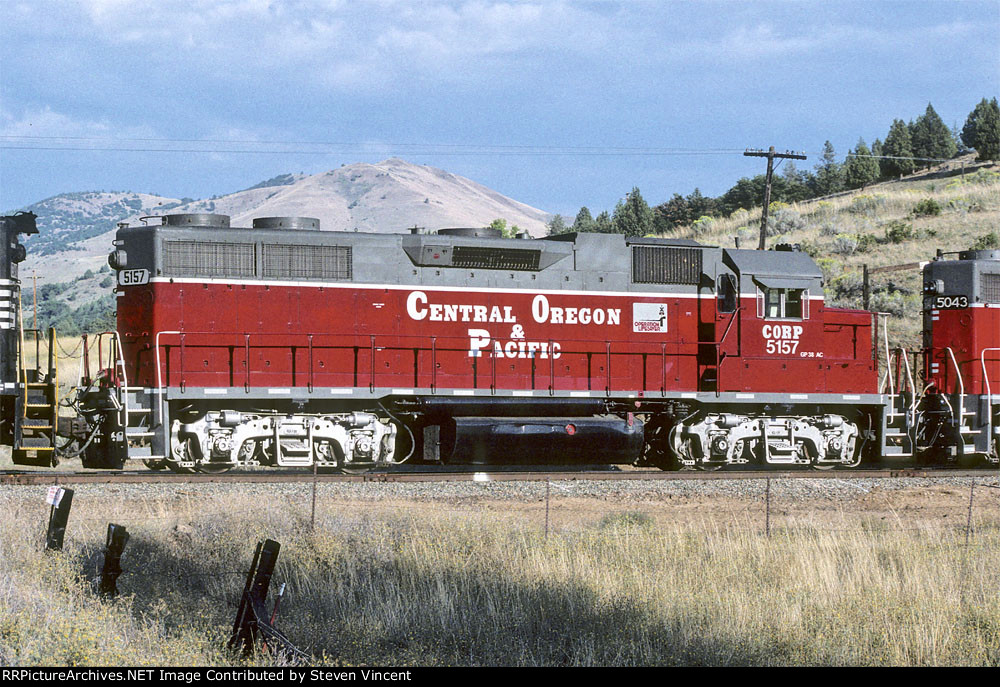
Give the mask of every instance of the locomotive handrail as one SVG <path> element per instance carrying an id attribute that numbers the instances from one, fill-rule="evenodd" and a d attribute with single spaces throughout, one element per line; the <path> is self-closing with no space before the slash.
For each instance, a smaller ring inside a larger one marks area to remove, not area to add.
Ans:
<path id="1" fill-rule="evenodd" d="M 721 393 L 721 367 L 722 363 L 725 359 L 724 355 L 721 351 L 721 345 L 725 342 L 734 323 L 738 318 L 737 316 L 742 309 L 742 306 L 737 306 L 736 310 L 734 310 L 727 325 L 722 337 L 719 341 L 714 342 L 716 362 L 716 378 L 715 382 L 716 388 L 716 396 L 719 397 Z M 664 365 L 664 390 L 665 388 L 665 363 Z"/>
<path id="2" fill-rule="evenodd" d="M 964 395 L 965 397 L 964 382 L 960 369 L 951 347 L 944 347 L 944 350 L 948 352 L 950 359 L 956 370 L 959 386 L 959 407 L 958 416 L 956 421 L 959 423 L 963 422 L 964 414 Z"/>
<path id="3" fill-rule="evenodd" d="M 987 448 L 989 448 L 989 444 L 993 439 L 993 433 L 992 420 L 993 416 L 992 407 L 993 402 L 990 382 L 985 359 L 986 353 L 993 351 L 1000 352 L 1000 347 L 985 348 L 981 352 L 981 364 L 986 392 L 987 440 Z"/>
<path id="4" fill-rule="evenodd" d="M 910 390 L 911 396 L 909 407 L 909 427 L 915 425 L 915 418 L 916 400 L 917 394 L 914 382 L 911 373 L 907 353 L 905 348 L 900 347 L 901 359 L 904 370 L 905 370 L 907 383 Z M 900 391 L 903 392 L 902 381 L 902 375 Z"/>
<path id="5" fill-rule="evenodd" d="M 890 354 L 888 334 L 888 313 L 877 313 L 877 316 L 885 317 L 883 331 L 886 359 L 886 377 L 889 383 L 889 393 L 890 397 L 895 395 L 895 389 L 891 371 Z M 880 391 L 882 385 L 880 383 Z"/>
<path id="6" fill-rule="evenodd" d="M 120 365 L 124 392 L 123 398 L 124 420 L 124 427 L 123 434 L 127 434 L 130 419 L 129 408 L 129 390 L 127 373 L 123 353 L 123 348 L 121 342 L 121 338 L 116 330 L 113 332 L 109 332 L 114 338 L 117 355 L 116 365 Z"/>
<path id="7" fill-rule="evenodd" d="M 160 358 L 160 337 L 163 335 L 180 335 L 181 331 L 168 330 L 170 331 L 159 331 L 155 333 L 154 342 L 158 393 L 159 399 L 158 403 L 159 413 L 158 423 L 162 426 L 165 418 L 164 411 L 164 386 L 162 382 L 162 376 Z"/>
<path id="8" fill-rule="evenodd" d="M 988 372 L 986 366 L 986 361 L 985 357 L 987 352 L 995 351 L 1000 352 L 1000 347 L 993 347 L 989 348 L 986 348 L 981 351 L 981 363 L 986 391 L 986 395 L 991 402 L 992 395 Z M 1000 360 L 996 361 L 1000 363 Z"/>
<path id="9" fill-rule="evenodd" d="M 169 365 L 170 350 L 177 346 L 181 356 L 179 372 L 182 389 L 186 381 L 188 348 L 219 347 L 226 338 L 236 339 L 225 346 L 243 348 L 245 370 L 240 374 L 233 368 L 229 374 L 243 377 L 244 390 L 249 392 L 253 379 L 251 360 L 253 350 L 259 346 L 269 348 L 266 341 L 256 344 L 257 340 L 278 337 L 293 337 L 302 343 L 279 343 L 280 348 L 301 349 L 309 354 L 301 369 L 304 378 L 300 380 L 293 368 L 293 386 L 300 383 L 311 390 L 317 383 L 315 357 L 318 351 L 343 348 L 368 349 L 369 358 L 360 369 L 361 377 L 356 383 L 364 384 L 364 374 L 361 370 L 367 371 L 369 391 L 375 392 L 378 380 L 377 363 L 381 347 L 376 336 L 369 334 L 321 334 L 306 332 L 291 334 L 287 332 L 189 331 L 166 330 L 156 332 L 154 339 L 157 387 L 163 390 L 173 376 L 164 369 L 164 360 Z M 739 313 L 746 309 L 740 305 L 729 319 L 721 337 L 717 340 L 659 341 L 639 342 L 624 339 L 602 340 L 567 338 L 561 340 L 563 354 L 604 357 L 605 369 L 598 373 L 591 369 L 588 374 L 591 384 L 602 376 L 606 394 L 611 392 L 614 379 L 613 361 L 615 356 L 655 356 L 661 360 L 660 392 L 666 394 L 667 347 L 672 347 L 671 357 L 697 358 L 699 347 L 709 345 L 715 347 L 716 367 L 716 392 L 721 394 L 721 367 L 731 355 L 725 355 L 721 348 L 739 325 Z M 429 371 L 424 363 L 420 365 L 433 393 L 437 392 L 440 381 L 437 365 L 441 352 L 469 350 L 463 336 L 439 336 L 403 334 L 394 334 L 389 349 L 414 348 L 407 342 L 414 341 L 418 351 L 429 354 L 431 363 Z M 491 356 L 490 370 L 486 371 L 492 393 L 497 393 L 502 370 L 495 356 Z M 555 358 L 549 355 L 549 378 L 547 386 L 551 396 L 556 390 Z M 484 350 L 492 350 L 501 340 L 491 336 Z M 163 340 L 163 336 L 178 336 L 180 341 L 168 343 Z M 558 344 L 550 339 L 546 350 L 554 350 Z M 159 407 L 162 416 L 165 407 L 161 397 Z M 539 352 L 529 352 L 528 357 L 536 357 Z"/>

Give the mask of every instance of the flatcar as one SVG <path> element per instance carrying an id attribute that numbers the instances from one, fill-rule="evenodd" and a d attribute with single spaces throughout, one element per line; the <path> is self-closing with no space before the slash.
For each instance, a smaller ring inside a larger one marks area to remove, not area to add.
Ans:
<path id="1" fill-rule="evenodd" d="M 321 231 L 318 220 L 306 217 L 257 218 L 250 227 L 233 227 L 226 215 L 183 213 L 119 227 L 108 262 L 117 274 L 117 329 L 101 336 L 95 371 L 87 359 L 71 401 L 78 416 L 51 420 L 51 450 L 15 446 L 15 461 L 51 465 L 60 451 L 79 453 L 86 468 L 121 468 L 128 460 L 143 460 L 150 468 L 209 472 L 254 466 L 318 467 L 361 472 L 407 462 L 444 465 L 631 464 L 710 469 L 741 465 L 855 467 L 880 461 L 996 464 L 1000 426 L 1000 251 L 979 251 L 939 257 L 925 266 L 924 345 L 920 351 L 889 350 L 885 320 L 867 311 L 826 306 L 821 272 L 809 256 L 787 244 L 768 251 L 727 249 L 679 239 L 629 238 L 614 234 L 566 234 L 538 239 L 505 237 L 485 228 L 387 234 Z M 14 388 L 11 425 L 19 437 L 32 392 L 23 373 Z M 57 446 L 57 429 L 70 448 Z"/>

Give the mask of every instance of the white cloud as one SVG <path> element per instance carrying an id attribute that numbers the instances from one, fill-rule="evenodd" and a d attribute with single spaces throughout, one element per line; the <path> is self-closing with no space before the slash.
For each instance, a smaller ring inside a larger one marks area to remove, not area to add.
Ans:
<path id="1" fill-rule="evenodd" d="M 85 138 L 94 139 L 148 138 L 155 137 L 155 132 L 148 126 L 121 126 L 106 119 L 98 120 L 86 120 L 72 117 L 46 107 L 31 109 L 15 114 L 5 109 L 0 109 L 0 136 L 15 140 L 30 140 L 34 137 L 73 139 Z"/>

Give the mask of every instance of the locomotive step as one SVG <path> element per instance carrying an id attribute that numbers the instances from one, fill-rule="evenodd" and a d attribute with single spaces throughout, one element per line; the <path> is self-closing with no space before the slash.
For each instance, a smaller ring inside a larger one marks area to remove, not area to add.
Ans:
<path id="1" fill-rule="evenodd" d="M 21 439 L 20 446 L 22 448 L 28 448 L 40 450 L 51 450 L 54 448 L 49 438 L 45 437 L 26 437 Z"/>
<path id="2" fill-rule="evenodd" d="M 38 430 L 41 429 L 52 429 L 52 424 L 48 422 L 39 422 L 34 418 L 30 418 L 22 420 L 21 425 L 22 429 Z"/>

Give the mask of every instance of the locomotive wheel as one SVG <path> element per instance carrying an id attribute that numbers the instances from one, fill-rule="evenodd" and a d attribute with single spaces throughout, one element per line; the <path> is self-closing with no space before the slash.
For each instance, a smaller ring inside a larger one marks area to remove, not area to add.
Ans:
<path id="1" fill-rule="evenodd" d="M 164 461 L 169 469 L 176 474 L 193 474 L 195 469 L 182 466 L 175 461 L 167 460 Z M 193 460 L 193 439 L 188 439 L 183 442 L 184 448 L 185 458 L 189 460 Z"/>
<path id="2" fill-rule="evenodd" d="M 143 463 L 148 469 L 155 471 L 161 471 L 167 469 L 168 465 L 166 460 L 160 459 L 155 459 L 151 460 L 144 460 Z"/>
<path id="3" fill-rule="evenodd" d="M 644 450 L 640 464 L 645 464 L 653 466 L 665 471 L 679 470 L 682 465 L 670 447 L 669 442 L 670 425 L 665 421 L 660 421 L 647 431 Z"/>
<path id="4" fill-rule="evenodd" d="M 707 463 L 703 462 L 696 463 L 696 467 L 700 470 L 708 472 L 712 472 L 717 471 L 723 468 L 727 464 L 720 462 L 711 462 Z"/>
<path id="5" fill-rule="evenodd" d="M 366 467 L 352 467 L 342 466 L 338 468 L 342 474 L 355 475 L 359 475 L 366 474 L 372 471 L 373 467 L 372 466 Z"/>
<path id="6" fill-rule="evenodd" d="M 196 464 L 195 471 L 208 474 L 221 474 L 230 471 L 234 466 L 228 463 L 210 463 L 202 463 Z"/>

